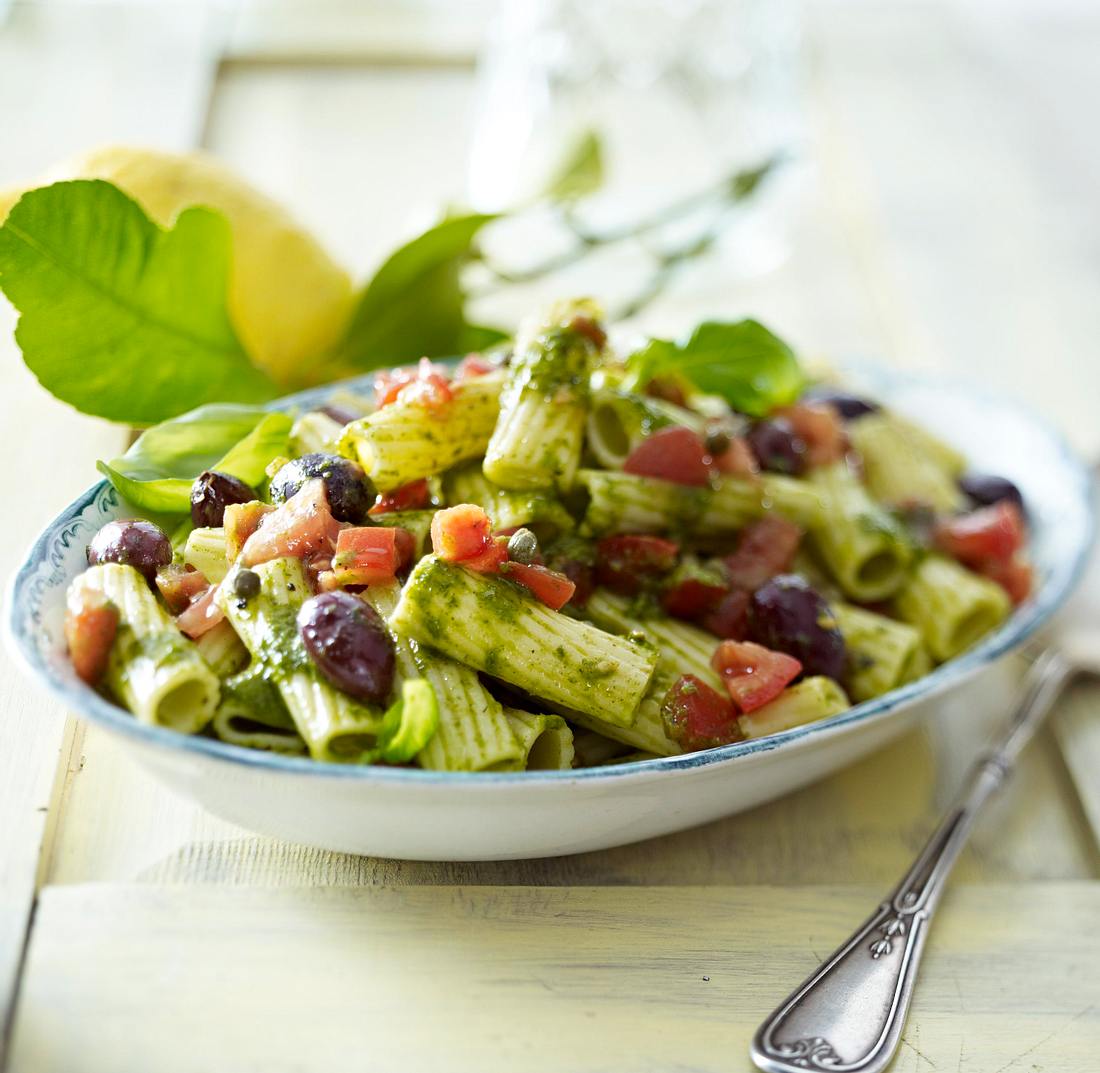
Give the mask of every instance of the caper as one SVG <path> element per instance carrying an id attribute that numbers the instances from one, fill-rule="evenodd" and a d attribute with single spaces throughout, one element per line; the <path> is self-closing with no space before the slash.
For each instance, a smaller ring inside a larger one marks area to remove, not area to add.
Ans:
<path id="1" fill-rule="evenodd" d="M 724 454 L 729 449 L 731 441 L 729 435 L 720 429 L 716 429 L 709 432 L 706 437 L 704 443 L 706 453 L 714 459 Z"/>
<path id="2" fill-rule="evenodd" d="M 538 541 L 534 533 L 527 528 L 521 528 L 509 537 L 507 547 L 508 555 L 511 560 L 525 565 L 529 565 L 534 562 L 539 552 Z"/>
<path id="3" fill-rule="evenodd" d="M 261 583 L 259 575 L 252 570 L 241 569 L 237 574 L 234 580 L 234 591 L 237 596 L 247 599 L 256 595 L 260 592 Z"/>

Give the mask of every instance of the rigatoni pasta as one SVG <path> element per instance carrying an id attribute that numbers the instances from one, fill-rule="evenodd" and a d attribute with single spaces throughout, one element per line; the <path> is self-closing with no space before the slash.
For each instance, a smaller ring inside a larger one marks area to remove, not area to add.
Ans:
<path id="1" fill-rule="evenodd" d="M 479 775 L 641 762 L 762 737 L 823 720 L 908 684 L 979 642 L 1028 597 L 1031 584 L 1022 496 L 1007 478 L 969 473 L 953 448 L 875 402 L 806 381 L 789 348 L 756 322 L 707 323 L 682 344 L 657 339 L 627 355 L 614 352 L 591 302 L 561 303 L 528 323 L 513 345 L 463 359 L 453 370 L 425 359 L 416 369 L 378 372 L 374 399 L 300 413 L 229 450 L 223 464 L 249 473 L 202 471 L 167 530 L 139 519 L 108 523 L 88 546 L 90 568 L 72 583 L 65 631 L 75 672 L 146 722 L 311 761 L 398 766 Z M 187 484 L 176 476 L 150 492 L 158 505 L 182 504 Z"/>

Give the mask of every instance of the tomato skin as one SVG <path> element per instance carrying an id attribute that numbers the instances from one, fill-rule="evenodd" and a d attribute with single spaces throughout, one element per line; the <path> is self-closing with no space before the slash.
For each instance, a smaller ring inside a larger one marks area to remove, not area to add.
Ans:
<path id="1" fill-rule="evenodd" d="M 827 402 L 803 402 L 778 410 L 775 415 L 787 419 L 795 434 L 805 443 L 807 450 L 806 460 L 811 467 L 827 465 L 841 460 L 847 452 L 847 438 L 842 419 L 835 406 Z"/>
<path id="2" fill-rule="evenodd" d="M 64 621 L 64 632 L 71 662 L 78 677 L 88 685 L 96 686 L 105 673 L 119 623 L 118 609 L 98 594 L 82 592 L 69 598 Z"/>
<path id="3" fill-rule="evenodd" d="M 750 523 L 743 529 L 736 551 L 724 558 L 723 565 L 731 585 L 751 593 L 772 577 L 789 569 L 803 534 L 801 529 L 793 523 L 777 516 L 769 516 Z"/>
<path id="4" fill-rule="evenodd" d="M 726 640 L 743 640 L 747 635 L 749 626 L 748 615 L 752 595 L 743 589 L 731 589 L 701 621 L 702 626 L 717 637 Z"/>
<path id="5" fill-rule="evenodd" d="M 688 577 L 671 588 L 666 589 L 661 598 L 663 609 L 671 616 L 689 621 L 696 621 L 713 610 L 728 592 L 728 588 L 701 578 Z"/>
<path id="6" fill-rule="evenodd" d="M 186 609 L 196 596 L 205 591 L 210 584 L 206 577 L 199 571 L 182 567 L 176 564 L 170 564 L 158 570 L 156 577 L 156 585 L 171 612 L 178 613 Z"/>
<path id="7" fill-rule="evenodd" d="M 339 583 L 345 585 L 364 585 L 391 580 L 396 573 L 399 565 L 398 537 L 395 529 L 379 527 L 357 527 L 342 530 L 337 539 L 335 555 L 332 560 L 332 569 Z"/>
<path id="8" fill-rule="evenodd" d="M 427 480 L 423 478 L 400 487 L 384 495 L 379 495 L 374 504 L 368 511 L 369 515 L 374 516 L 391 512 L 423 509 L 431 505 L 431 495 Z"/>
<path id="9" fill-rule="evenodd" d="M 230 504 L 225 509 L 223 523 L 226 539 L 227 560 L 231 562 L 237 558 L 247 541 L 258 528 L 265 516 L 276 510 L 270 505 L 257 501 L 244 504 Z"/>
<path id="10" fill-rule="evenodd" d="M 998 583 L 1008 594 L 1014 605 L 1019 605 L 1030 595 L 1034 579 L 1032 566 L 1018 554 L 1007 561 L 990 560 L 983 564 L 981 571 L 985 576 Z"/>
<path id="11" fill-rule="evenodd" d="M 461 504 L 435 512 L 431 527 L 431 538 L 435 553 L 444 561 L 459 562 L 479 556 L 487 550 L 492 539 L 491 521 L 483 509 L 473 504 Z"/>
<path id="12" fill-rule="evenodd" d="M 502 565 L 508 561 L 507 538 L 493 538 L 485 548 L 475 556 L 460 561 L 460 565 L 480 573 L 498 573 Z"/>
<path id="13" fill-rule="evenodd" d="M 538 565 L 528 565 L 515 562 L 506 562 L 500 567 L 502 576 L 523 586 L 544 604 L 554 610 L 558 610 L 571 600 L 576 590 L 575 584 L 565 575 Z"/>
<path id="14" fill-rule="evenodd" d="M 396 545 L 398 561 L 397 566 L 397 573 L 401 573 L 411 565 L 416 557 L 416 538 L 413 533 L 402 527 L 394 527 Z"/>
<path id="15" fill-rule="evenodd" d="M 193 600 L 189 606 L 176 617 L 177 625 L 182 632 L 192 639 L 197 639 L 224 620 L 224 612 L 216 600 L 219 585 L 210 585 L 206 590 Z"/>
<path id="16" fill-rule="evenodd" d="M 709 486 L 711 475 L 711 458 L 707 455 L 702 439 L 690 429 L 678 425 L 660 429 L 648 437 L 634 449 L 623 464 L 623 471 L 630 474 L 649 477 L 695 487 Z"/>
<path id="17" fill-rule="evenodd" d="M 744 736 L 737 721 L 735 708 L 731 702 L 696 676 L 688 674 L 679 678 L 666 695 L 660 708 L 667 734 L 687 752 L 710 748 L 742 740 Z"/>
<path id="18" fill-rule="evenodd" d="M 489 360 L 477 353 L 471 353 L 464 357 L 457 368 L 455 376 L 456 381 L 479 377 L 493 372 L 495 367 Z"/>
<path id="19" fill-rule="evenodd" d="M 1025 542 L 1026 531 L 1022 515 L 1018 507 L 1010 501 L 1003 500 L 993 505 L 943 521 L 935 528 L 935 540 L 938 547 L 964 564 L 979 570 L 988 562 L 1009 563 Z"/>
<path id="20" fill-rule="evenodd" d="M 397 373 L 383 373 L 375 378 L 376 405 L 380 409 L 397 401 L 421 405 L 431 409 L 437 409 L 451 401 L 454 395 L 444 374 L 426 358 L 422 358 L 415 372 L 408 370 Z"/>
<path id="21" fill-rule="evenodd" d="M 278 508 L 263 517 L 262 523 L 247 540 L 242 551 L 242 563 L 247 567 L 282 557 L 305 558 L 312 555 L 330 552 L 335 545 L 342 526 L 330 513 L 323 480 L 315 478 L 306 482 L 299 491 Z"/>
<path id="22" fill-rule="evenodd" d="M 677 543 L 659 537 L 643 535 L 621 534 L 603 538 L 596 544 L 596 582 L 622 595 L 633 595 L 640 591 L 646 580 L 665 575 L 675 567 L 679 548 Z"/>
<path id="23" fill-rule="evenodd" d="M 726 640 L 719 645 L 712 659 L 712 666 L 723 678 L 731 698 L 742 713 L 752 712 L 775 699 L 803 671 L 800 661 L 784 653 L 776 652 L 754 643 Z"/>
<path id="24" fill-rule="evenodd" d="M 714 467 L 723 475 L 750 478 L 755 477 L 758 473 L 758 468 L 755 457 L 746 440 L 742 437 L 731 437 L 729 447 L 720 455 L 714 456 L 713 461 Z"/>

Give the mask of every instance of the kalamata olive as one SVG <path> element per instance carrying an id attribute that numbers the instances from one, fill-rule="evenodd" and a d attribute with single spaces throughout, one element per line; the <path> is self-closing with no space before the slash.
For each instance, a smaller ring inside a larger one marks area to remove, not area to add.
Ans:
<path id="1" fill-rule="evenodd" d="M 87 548 L 87 560 L 90 566 L 102 563 L 118 563 L 132 566 L 145 576 L 150 585 L 154 583 L 157 570 L 169 564 L 172 560 L 173 554 L 170 540 L 158 526 L 145 520 L 124 520 L 107 523 L 98 531 Z"/>
<path id="2" fill-rule="evenodd" d="M 246 599 L 256 596 L 259 592 L 261 587 L 261 580 L 258 574 L 248 568 L 241 568 L 234 579 L 233 592 L 240 597 Z"/>
<path id="3" fill-rule="evenodd" d="M 193 483 L 190 499 L 192 524 L 197 527 L 220 527 L 223 523 L 225 508 L 231 504 L 250 502 L 258 499 L 255 490 L 235 476 L 215 471 L 204 471 Z"/>
<path id="4" fill-rule="evenodd" d="M 305 601 L 297 616 L 298 629 L 307 652 L 324 677 L 342 691 L 363 702 L 381 704 L 388 696 L 393 686 L 395 657 L 393 642 L 381 618 L 373 608 L 357 597 L 347 592 L 333 591 L 319 594 Z"/>
<path id="5" fill-rule="evenodd" d="M 307 480 L 322 477 L 331 512 L 337 520 L 355 523 L 364 519 L 375 498 L 374 490 L 361 467 L 351 460 L 332 454 L 317 452 L 304 455 L 287 463 L 275 474 L 270 486 L 272 501 L 281 504 L 296 494 Z"/>
<path id="6" fill-rule="evenodd" d="M 535 561 L 539 553 L 538 541 L 535 535 L 530 529 L 520 528 L 508 538 L 507 548 L 509 557 L 512 561 L 529 565 Z"/>
<path id="7" fill-rule="evenodd" d="M 878 404 L 850 393 L 823 385 L 819 385 L 808 390 L 803 397 L 806 402 L 822 402 L 831 404 L 845 421 L 850 421 L 879 410 Z"/>
<path id="8" fill-rule="evenodd" d="M 798 476 L 804 472 L 806 464 L 807 445 L 794 431 L 790 423 L 784 417 L 757 421 L 750 429 L 747 435 L 747 442 L 762 470 Z"/>
<path id="9" fill-rule="evenodd" d="M 959 488 L 978 506 L 989 506 L 1004 500 L 1012 502 L 1022 511 L 1024 507 L 1022 494 L 1014 483 L 1006 478 L 994 475 L 966 474 L 958 480 Z"/>
<path id="10" fill-rule="evenodd" d="M 824 675 L 836 679 L 843 677 L 846 663 L 846 645 L 830 608 L 820 594 L 798 575 L 778 575 L 755 591 L 749 613 L 749 635 L 752 640 L 768 648 L 784 652 L 800 660 L 807 675 Z"/>

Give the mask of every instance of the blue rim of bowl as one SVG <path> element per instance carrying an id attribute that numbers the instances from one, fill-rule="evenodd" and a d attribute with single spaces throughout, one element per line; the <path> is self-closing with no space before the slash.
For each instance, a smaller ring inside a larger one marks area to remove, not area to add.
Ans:
<path id="1" fill-rule="evenodd" d="M 975 401 L 987 400 L 1001 408 L 1013 410 L 1043 432 L 1059 452 L 1067 474 L 1073 475 L 1079 502 L 1085 509 L 1085 522 L 1074 557 L 1056 565 L 1040 592 L 1016 610 L 1006 623 L 968 651 L 913 682 L 829 718 L 766 737 L 687 754 L 583 769 L 511 772 L 439 772 L 420 769 L 334 763 L 264 752 L 140 723 L 132 715 L 80 682 L 59 680 L 36 647 L 18 633 L 19 593 L 26 587 L 58 531 L 73 521 L 106 489 L 108 481 L 97 482 L 52 521 L 36 539 L 6 589 L 5 642 L 25 666 L 63 705 L 96 723 L 157 748 L 190 753 L 259 770 L 317 777 L 395 782 L 411 786 L 461 785 L 466 788 L 514 783 L 558 783 L 578 780 L 619 779 L 693 770 L 775 750 L 883 717 L 916 698 L 931 698 L 1025 643 L 1064 603 L 1082 575 L 1096 530 L 1096 505 L 1091 474 L 1054 427 L 1023 405 L 964 381 L 918 375 L 855 361 L 841 364 L 842 371 L 896 385 L 957 387 Z M 268 409 L 292 411 L 318 408 L 336 391 L 369 387 L 374 374 L 299 392 L 268 404 Z"/>

